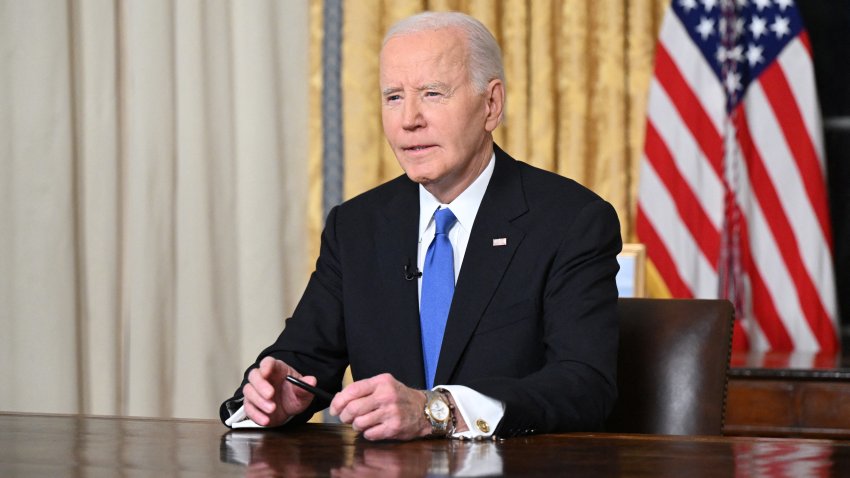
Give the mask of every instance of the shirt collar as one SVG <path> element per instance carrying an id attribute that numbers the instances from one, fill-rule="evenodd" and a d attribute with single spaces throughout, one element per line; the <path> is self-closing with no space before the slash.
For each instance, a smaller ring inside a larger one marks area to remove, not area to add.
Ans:
<path id="1" fill-rule="evenodd" d="M 470 231 L 476 215 L 494 170 L 495 160 L 495 153 L 492 154 L 488 164 L 479 176 L 453 201 L 449 204 L 443 204 L 420 184 L 419 189 L 420 216 L 419 221 L 419 235 L 420 241 L 438 206 L 449 207 L 459 223 L 466 231 Z"/>

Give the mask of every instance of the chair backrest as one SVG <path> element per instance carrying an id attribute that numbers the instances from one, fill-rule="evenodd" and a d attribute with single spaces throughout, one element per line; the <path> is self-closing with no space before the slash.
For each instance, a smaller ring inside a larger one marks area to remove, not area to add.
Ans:
<path id="1" fill-rule="evenodd" d="M 620 340 L 618 356 L 618 379 L 619 396 L 613 412 L 606 424 L 606 430 L 612 432 L 681 435 L 722 435 L 734 310 L 730 302 L 725 300 L 669 299 L 631 299 L 621 298 L 618 305 L 620 321 Z"/>

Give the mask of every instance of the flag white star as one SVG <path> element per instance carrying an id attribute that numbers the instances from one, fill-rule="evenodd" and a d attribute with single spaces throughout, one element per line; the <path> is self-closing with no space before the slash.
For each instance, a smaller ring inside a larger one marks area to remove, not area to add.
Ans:
<path id="1" fill-rule="evenodd" d="M 727 50 L 726 57 L 733 60 L 737 62 L 743 62 L 743 49 L 741 45 L 737 45 L 730 50 Z"/>
<path id="2" fill-rule="evenodd" d="M 759 63 L 763 62 L 763 47 L 750 43 L 748 47 L 746 54 L 747 59 L 750 67 L 752 67 Z"/>
<path id="3" fill-rule="evenodd" d="M 757 7 L 760 12 L 764 9 L 770 7 L 771 0 L 753 0 Z"/>
<path id="4" fill-rule="evenodd" d="M 767 25 L 766 20 L 762 18 L 757 16 L 753 16 L 752 21 L 750 25 L 750 30 L 757 41 L 761 35 L 765 34 L 767 29 Z"/>
<path id="5" fill-rule="evenodd" d="M 696 8 L 697 4 L 696 5 L 696 0 L 679 0 L 679 4 L 685 11 L 689 13 L 692 9 Z"/>
<path id="6" fill-rule="evenodd" d="M 726 53 L 726 48 L 721 45 L 719 45 L 716 54 L 716 58 L 719 64 L 725 62 L 727 56 Z"/>
<path id="7" fill-rule="evenodd" d="M 701 35 L 702 39 L 705 40 L 713 33 L 714 27 L 714 20 L 704 17 L 702 17 L 699 24 L 696 28 L 697 32 Z"/>
<path id="8" fill-rule="evenodd" d="M 777 39 L 781 38 L 785 35 L 790 33 L 789 23 L 790 23 L 789 19 L 784 17 L 776 16 L 773 24 L 771 24 L 770 28 L 776 35 Z"/>
<path id="9" fill-rule="evenodd" d="M 724 84 L 729 94 L 732 94 L 741 89 L 741 75 L 733 72 L 728 72 L 725 79 Z"/>
<path id="10" fill-rule="evenodd" d="M 793 0 L 774 0 L 777 5 L 779 6 L 780 10 L 784 12 L 786 8 L 787 8 L 793 5 Z"/>
<path id="11" fill-rule="evenodd" d="M 747 6 L 747 0 L 737 0 L 737 2 L 736 2 L 739 8 L 741 8 L 741 9 Z"/>
<path id="12" fill-rule="evenodd" d="M 710 12 L 716 5 L 717 4 L 717 0 L 702 0 L 702 2 L 706 12 Z"/>

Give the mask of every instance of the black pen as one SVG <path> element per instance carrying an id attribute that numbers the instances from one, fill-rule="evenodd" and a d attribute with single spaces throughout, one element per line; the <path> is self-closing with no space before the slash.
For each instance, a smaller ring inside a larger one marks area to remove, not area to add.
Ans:
<path id="1" fill-rule="evenodd" d="M 315 396 L 328 402 L 331 402 L 333 398 L 333 395 L 323 390 L 308 384 L 290 375 L 286 375 L 286 380 L 299 387 L 310 392 L 315 395 Z"/>

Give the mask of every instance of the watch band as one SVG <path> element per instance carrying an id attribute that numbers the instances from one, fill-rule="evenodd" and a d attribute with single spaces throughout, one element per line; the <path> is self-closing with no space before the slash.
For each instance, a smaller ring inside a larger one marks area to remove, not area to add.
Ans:
<path id="1" fill-rule="evenodd" d="M 454 402 L 449 391 L 442 388 L 438 388 L 437 392 L 442 394 L 449 408 L 450 412 L 450 418 L 448 426 L 446 432 L 446 436 L 451 437 L 453 436 L 457 428 L 457 424 L 456 407 L 454 406 Z"/>

